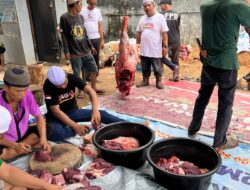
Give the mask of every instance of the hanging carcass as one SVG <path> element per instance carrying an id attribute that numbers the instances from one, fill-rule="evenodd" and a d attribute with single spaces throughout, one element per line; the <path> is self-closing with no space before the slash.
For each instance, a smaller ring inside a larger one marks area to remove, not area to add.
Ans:
<path id="1" fill-rule="evenodd" d="M 130 89 L 134 82 L 136 67 L 137 64 L 139 59 L 138 57 L 138 53 L 137 49 L 136 44 L 130 44 L 128 34 L 127 35 L 128 27 L 128 21 L 129 17 L 128 16 L 124 16 L 123 18 L 121 30 L 120 35 L 119 52 L 119 56 L 115 64 L 115 71 L 116 77 L 117 87 L 122 94 L 122 95 L 127 96 L 130 94 Z"/>

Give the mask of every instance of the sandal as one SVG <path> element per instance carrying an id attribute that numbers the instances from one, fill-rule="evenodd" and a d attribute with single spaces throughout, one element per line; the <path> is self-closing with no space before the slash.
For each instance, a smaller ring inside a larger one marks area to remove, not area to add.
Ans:
<path id="1" fill-rule="evenodd" d="M 105 90 L 101 89 L 97 89 L 95 90 L 97 94 L 105 94 Z"/>
<path id="2" fill-rule="evenodd" d="M 219 147 L 215 147 L 216 150 L 218 151 L 226 149 L 232 149 L 237 147 L 239 143 L 239 141 L 235 139 L 231 138 L 228 138 L 228 140 L 227 138 L 223 144 L 218 146 Z"/>

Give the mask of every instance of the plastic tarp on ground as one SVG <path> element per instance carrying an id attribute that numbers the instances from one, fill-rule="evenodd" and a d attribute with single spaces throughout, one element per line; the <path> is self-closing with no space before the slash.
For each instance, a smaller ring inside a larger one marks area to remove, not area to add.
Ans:
<path id="1" fill-rule="evenodd" d="M 246 190 L 250 189 L 250 146 L 245 144 L 240 144 L 237 148 L 229 150 L 221 151 L 222 161 L 222 165 L 218 172 L 213 176 L 211 186 L 210 184 L 209 190 Z M 157 184 L 150 180 L 153 175 L 152 168 L 146 162 L 145 165 L 137 171 L 132 170 L 122 167 L 118 167 L 107 175 L 99 179 L 90 181 L 92 185 L 97 185 L 101 186 L 103 190 L 136 190 L 140 189 L 151 190 L 162 190 L 164 189 Z M 158 122 L 150 119 L 150 127 L 155 131 L 156 137 L 156 141 L 162 138 L 173 137 L 187 137 L 187 131 L 184 129 L 177 128 L 170 124 Z M 108 111 L 112 114 L 131 122 L 140 122 L 144 121 L 144 119 L 114 112 L 109 110 Z M 26 170 L 28 169 L 28 158 L 30 157 L 26 156 L 19 159 L 12 163 L 14 165 Z M 213 138 L 201 135 L 198 135 L 196 138 L 207 143 L 211 145 L 213 141 Z M 81 168 L 86 168 L 90 161 L 84 163 Z"/>

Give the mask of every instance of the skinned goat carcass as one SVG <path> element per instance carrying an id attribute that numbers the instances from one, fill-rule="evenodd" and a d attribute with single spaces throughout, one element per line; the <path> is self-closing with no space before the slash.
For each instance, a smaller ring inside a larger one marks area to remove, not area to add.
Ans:
<path id="1" fill-rule="evenodd" d="M 134 82 L 136 66 L 139 60 L 136 45 L 131 45 L 129 42 L 129 38 L 127 33 L 128 27 L 128 16 L 124 16 L 123 18 L 120 36 L 119 51 L 119 57 L 116 62 L 115 65 L 115 70 L 117 86 L 122 95 L 127 96 L 130 94 L 130 89 Z"/>

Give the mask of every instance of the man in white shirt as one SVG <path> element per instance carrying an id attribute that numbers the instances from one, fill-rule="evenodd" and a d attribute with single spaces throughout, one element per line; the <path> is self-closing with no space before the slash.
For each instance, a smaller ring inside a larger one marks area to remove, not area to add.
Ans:
<path id="1" fill-rule="evenodd" d="M 164 88 L 162 81 L 162 77 L 161 58 L 167 54 L 168 50 L 168 38 L 167 33 L 169 29 L 168 28 L 167 24 L 163 15 L 155 11 L 155 4 L 153 0 L 143 0 L 143 8 L 146 14 L 146 15 L 142 16 L 137 27 L 136 32 L 136 43 L 140 45 L 140 50 L 142 70 L 143 80 L 136 86 L 138 87 L 149 86 L 149 79 L 151 72 L 151 65 L 152 65 L 156 79 L 156 86 L 159 90 Z"/>
<path id="2" fill-rule="evenodd" d="M 102 48 L 103 50 L 104 44 L 103 32 L 102 21 L 102 15 L 100 10 L 96 7 L 97 1 L 98 0 L 87 0 L 87 2 L 88 6 L 82 8 L 82 9 L 80 13 L 84 20 L 84 25 L 86 29 L 87 33 L 88 36 L 97 53 L 94 55 L 93 55 L 97 65 L 99 71 L 99 56 L 100 48 Z"/>

